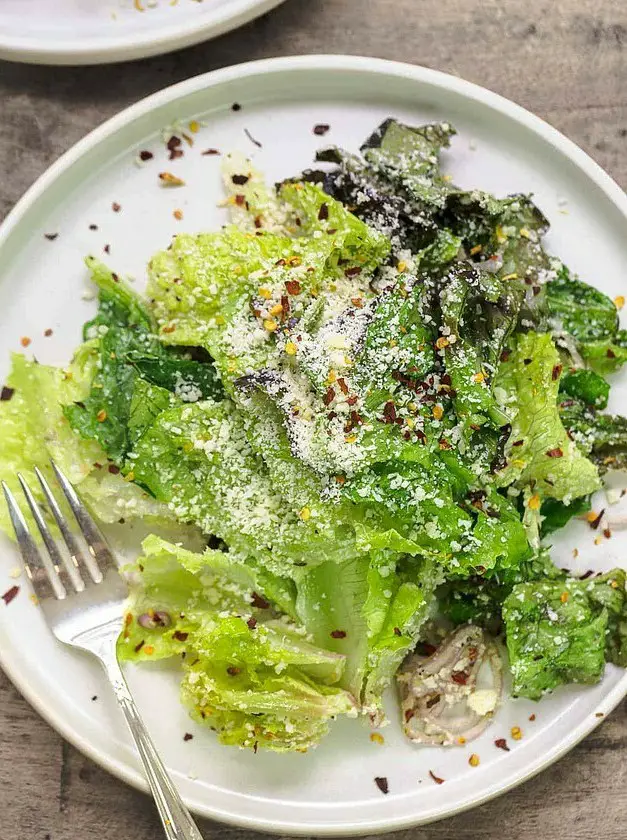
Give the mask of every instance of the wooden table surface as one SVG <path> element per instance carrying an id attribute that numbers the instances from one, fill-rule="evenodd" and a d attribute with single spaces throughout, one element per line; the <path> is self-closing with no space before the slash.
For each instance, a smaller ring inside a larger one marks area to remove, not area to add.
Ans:
<path id="1" fill-rule="evenodd" d="M 0 218 L 4 216 L 29 185 L 54 160 L 92 128 L 134 101 L 167 85 L 212 69 L 256 58 L 305 53 L 348 53 L 374 56 L 420 64 L 464 77 L 509 97 L 550 122 L 590 153 L 623 187 L 627 187 L 627 3 L 620 0 L 312 0 L 288 0 L 283 6 L 239 31 L 197 47 L 163 57 L 123 65 L 86 68 L 38 68 L 0 62 Z M 154 840 L 162 835 L 150 800 L 103 771 L 67 744 L 37 716 L 0 671 L 0 840 Z M 426 840 L 537 840 L 598 838 L 620 840 L 626 836 L 627 790 L 627 703 L 623 703 L 601 727 L 560 762 L 511 793 L 469 813 L 405 833 L 405 837 Z M 252 833 L 203 821 L 204 837 L 248 840 Z"/>

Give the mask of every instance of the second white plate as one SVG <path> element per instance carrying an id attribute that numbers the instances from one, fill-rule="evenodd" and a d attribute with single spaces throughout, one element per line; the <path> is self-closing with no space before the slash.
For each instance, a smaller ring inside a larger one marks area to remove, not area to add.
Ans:
<path id="1" fill-rule="evenodd" d="M 124 61 L 161 54 L 217 37 L 250 21 L 283 2 L 284 0 L 174 0 L 3 0 L 0 4 L 0 58 L 26 63 L 78 65 Z"/>
<path id="2" fill-rule="evenodd" d="M 7 371 L 9 351 L 20 350 L 20 337 L 33 339 L 27 350 L 43 362 L 63 364 L 80 341 L 80 327 L 93 311 L 93 301 L 82 300 L 86 277 L 82 261 L 85 253 L 101 254 L 116 271 L 142 278 L 147 260 L 177 232 L 216 229 L 224 220 L 218 156 L 201 154 L 209 148 L 250 153 L 272 182 L 311 165 L 318 146 L 335 143 L 352 150 L 388 115 L 413 124 L 445 118 L 460 130 L 443 162 L 457 183 L 497 192 L 530 191 L 553 224 L 547 245 L 579 274 L 612 296 L 625 292 L 627 198 L 581 150 L 528 112 L 478 87 L 434 71 L 370 59 L 318 56 L 273 60 L 231 68 L 191 80 L 136 104 L 87 137 L 50 169 L 21 201 L 0 231 L 0 378 Z M 508 701 L 482 739 L 460 748 L 419 748 L 403 740 L 393 699 L 384 746 L 370 741 L 368 728 L 361 721 L 339 721 L 319 748 L 305 755 L 254 754 L 218 745 L 213 734 L 192 724 L 178 701 L 178 676 L 167 666 L 132 668 L 130 676 L 142 713 L 188 805 L 199 814 L 253 828 L 305 835 L 363 834 L 407 827 L 452 814 L 505 791 L 556 759 L 588 732 L 627 693 L 627 675 L 610 666 L 600 686 L 563 689 L 539 703 Z M 139 787 L 144 782 L 121 717 L 95 663 L 55 642 L 29 597 L 23 576 L 19 595 L 7 608 L 0 602 L 0 660 L 5 670 L 38 711 L 71 742 L 118 776 Z M 554 551 L 558 566 L 572 562 L 572 548 L 579 548 L 579 568 L 609 568 L 625 561 L 627 531 L 596 547 L 590 527 L 578 521 L 569 528 Z M 160 132 L 176 120 L 195 140 L 179 160 L 169 161 Z M 9 574 L 19 561 L 8 539 L 0 544 L 0 594 L 16 582 Z M 159 187 L 158 172 L 169 169 L 187 182 L 180 190 Z M 626 390 L 617 385 L 612 410 L 624 409 Z M 389 795 L 383 795 L 373 781 L 376 776 L 388 777 Z M 135 164 L 141 149 L 155 154 L 143 166 Z M 495 748 L 494 739 L 507 737 L 511 752 Z M 313 133 L 317 123 L 330 126 L 324 138 Z M 510 727 L 521 726 L 523 739 L 512 741 Z M 472 751 L 481 757 L 478 768 L 467 763 Z M 203 124 L 196 135 L 188 125 L 194 119 Z M 436 785 L 428 771 L 446 781 Z"/>

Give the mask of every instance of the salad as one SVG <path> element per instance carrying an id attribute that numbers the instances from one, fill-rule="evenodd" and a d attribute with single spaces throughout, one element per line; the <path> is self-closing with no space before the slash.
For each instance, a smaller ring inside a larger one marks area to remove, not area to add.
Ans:
<path id="1" fill-rule="evenodd" d="M 99 294 L 98 312 L 83 328 L 83 342 L 65 370 L 16 356 L 0 402 L 0 476 L 14 487 L 18 470 L 36 488 L 33 472 L 54 458 L 102 523 L 140 519 L 173 536 L 148 536 L 135 563 L 126 569 L 132 590 L 118 645 L 121 660 L 177 659 L 182 670 L 181 698 L 193 718 L 214 730 L 223 743 L 254 749 L 305 751 L 319 742 L 337 715 L 364 716 L 375 726 L 384 722 L 383 691 L 397 682 L 400 719 L 409 738 L 431 744 L 461 744 L 490 724 L 502 695 L 503 671 L 511 674 L 512 695 L 537 699 L 565 683 L 597 683 L 607 662 L 627 665 L 627 608 L 624 570 L 576 578 L 552 564 L 549 535 L 586 511 L 607 470 L 627 467 L 627 419 L 605 413 L 610 386 L 606 378 L 627 361 L 627 331 L 620 329 L 616 302 L 576 277 L 541 245 L 549 223 L 528 195 L 496 196 L 458 188 L 440 169 L 440 154 L 456 132 L 446 123 L 409 127 L 389 118 L 364 142 L 359 155 L 330 147 L 317 153 L 319 167 L 269 188 L 250 160 L 235 154 L 223 158 L 229 224 L 217 232 L 178 236 L 149 262 L 147 294 L 140 298 L 118 274 L 90 256 L 86 261 Z M 187 549 L 201 533 L 206 548 L 200 553 Z M 0 526 L 11 534 L 10 520 L 2 509 Z"/>

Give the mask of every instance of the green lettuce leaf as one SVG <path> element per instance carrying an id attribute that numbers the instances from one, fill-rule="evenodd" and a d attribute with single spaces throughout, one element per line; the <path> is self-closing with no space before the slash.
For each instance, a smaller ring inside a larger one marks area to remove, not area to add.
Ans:
<path id="1" fill-rule="evenodd" d="M 498 427 L 505 425 L 508 419 L 499 406 L 492 393 L 491 381 L 504 344 L 515 325 L 522 297 L 516 289 L 510 289 L 495 276 L 479 271 L 469 264 L 459 263 L 447 276 L 441 294 L 442 323 L 445 363 L 455 393 L 454 404 L 457 415 L 467 427 L 489 422 Z"/>
<path id="2" fill-rule="evenodd" d="M 416 128 L 405 125 L 393 119 L 388 119 L 382 123 L 361 148 L 362 153 L 368 164 L 403 191 L 414 201 L 434 208 L 443 207 L 451 187 L 450 183 L 441 175 L 439 163 L 439 153 L 441 149 L 449 146 L 451 136 L 456 133 L 454 128 L 447 123 L 431 124 Z"/>
<path id="3" fill-rule="evenodd" d="M 183 668 L 182 699 L 194 718 L 215 730 L 222 742 L 255 749 L 263 747 L 277 751 L 302 750 L 315 745 L 328 729 L 329 722 L 338 714 L 355 714 L 355 702 L 348 693 L 335 686 L 342 674 L 345 659 L 339 654 L 312 645 L 302 627 L 281 617 L 263 592 L 258 590 L 261 582 L 247 564 L 223 552 L 208 549 L 201 556 L 151 536 L 144 542 L 143 553 L 130 573 L 135 577 L 122 633 L 118 642 L 118 655 L 125 661 L 146 661 L 179 656 Z"/>
<path id="4" fill-rule="evenodd" d="M 531 487 L 543 498 L 552 498 L 567 502 L 594 492 L 600 485 L 597 469 L 570 439 L 561 421 L 557 402 L 561 367 L 557 351 L 549 335 L 530 332 L 516 336 L 510 356 L 500 366 L 497 384 L 502 406 L 510 416 L 512 429 L 505 449 L 506 466 L 496 476 L 497 484 L 502 487 L 514 484 Z"/>
<path id="5" fill-rule="evenodd" d="M 599 290 L 571 275 L 567 267 L 562 265 L 556 278 L 547 283 L 543 291 L 547 309 L 548 323 L 559 343 L 571 357 L 572 363 L 579 367 L 584 363 L 601 376 L 617 371 L 627 360 L 627 331 L 619 328 L 619 320 L 615 303 Z M 574 340 L 576 350 L 574 354 L 571 344 Z"/>
<path id="6" fill-rule="evenodd" d="M 599 374 L 587 369 L 580 369 L 563 373 L 560 380 L 560 392 L 597 409 L 603 409 L 607 406 L 610 388 L 608 384 Z"/>
<path id="7" fill-rule="evenodd" d="M 565 400 L 560 405 L 560 417 L 569 434 L 583 453 L 598 467 L 600 474 L 610 470 L 618 470 L 627 468 L 627 418 L 617 415 L 605 414 L 597 411 L 592 407 L 576 400 Z"/>
<path id="8" fill-rule="evenodd" d="M 77 486 L 83 500 L 102 522 L 114 522 L 121 518 L 147 517 L 165 522 L 173 520 L 169 510 L 144 493 L 140 488 L 124 480 L 118 469 L 109 464 L 106 454 L 96 442 L 85 440 L 75 433 L 64 415 L 64 407 L 84 397 L 89 389 L 97 356 L 89 345 L 84 345 L 72 364 L 65 370 L 39 364 L 14 354 L 12 369 L 7 380 L 7 387 L 13 390 L 11 398 L 0 402 L 0 476 L 18 496 L 22 494 L 16 477 L 18 472 L 24 476 L 39 502 L 44 502 L 34 470 L 35 466 L 39 467 L 54 487 L 55 481 L 49 462 L 52 457 L 72 483 Z M 0 505 L 0 527 L 12 536 L 13 532 L 5 507 Z"/>
<path id="9" fill-rule="evenodd" d="M 177 405 L 158 414 L 153 423 L 144 430 L 130 453 L 127 468 L 132 470 L 135 480 L 157 499 L 167 504 L 179 521 L 195 523 L 206 533 L 215 535 L 243 554 L 256 557 L 270 569 L 281 575 L 290 575 L 295 567 L 323 562 L 327 559 L 343 559 L 356 553 L 352 529 L 341 519 L 319 517 L 315 507 L 294 511 L 273 484 L 266 465 L 250 446 L 246 430 L 246 418 L 228 399 L 218 403 L 207 401 L 185 405 Z"/>
<path id="10" fill-rule="evenodd" d="M 410 560 L 386 550 L 374 551 L 343 563 L 326 562 L 298 576 L 296 609 L 301 620 L 317 644 L 343 655 L 346 660 L 346 666 L 340 682 L 359 702 L 362 709 L 376 721 L 383 720 L 382 694 L 406 654 L 417 643 L 419 631 L 435 607 L 433 592 L 441 577 L 436 565 L 431 560 Z"/>
<path id="11" fill-rule="evenodd" d="M 140 300 L 119 277 L 93 258 L 88 258 L 87 264 L 99 289 L 99 308 L 97 316 L 84 327 L 84 340 L 97 342 L 99 357 L 90 393 L 66 408 L 65 413 L 73 428 L 85 438 L 97 441 L 117 465 L 121 466 L 130 447 L 129 420 L 134 389 L 138 377 L 176 393 L 185 401 L 194 401 L 208 396 L 219 397 L 222 391 L 213 366 L 176 356 L 173 352 L 165 349 L 156 338 L 152 318 Z"/>
<path id="12" fill-rule="evenodd" d="M 516 585 L 504 603 L 503 609 L 514 694 L 537 699 L 560 684 L 572 682 L 589 684 L 599 682 L 607 658 L 617 662 L 625 662 L 625 572 L 616 569 L 607 575 L 587 580 L 540 580 Z"/>

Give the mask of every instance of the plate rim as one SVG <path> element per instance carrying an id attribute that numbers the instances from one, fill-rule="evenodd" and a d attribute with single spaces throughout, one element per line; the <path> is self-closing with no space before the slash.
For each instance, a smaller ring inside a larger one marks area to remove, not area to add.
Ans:
<path id="1" fill-rule="evenodd" d="M 249 76 L 268 75 L 296 70 L 354 72 L 403 78 L 411 82 L 444 88 L 494 109 L 538 135 L 579 168 L 597 185 L 627 221 L 627 196 L 620 187 L 588 154 L 551 125 L 514 102 L 481 86 L 446 73 L 417 65 L 364 56 L 314 54 L 265 59 L 234 65 L 199 75 L 162 89 L 127 107 L 82 138 L 53 163 L 26 191 L 0 225 L 0 250 L 24 216 L 44 195 L 50 185 L 85 154 L 138 118 L 180 97 Z M 603 720 L 627 694 L 627 672 L 599 702 L 596 710 L 602 717 L 590 714 L 554 747 L 531 762 L 526 770 L 506 781 L 488 784 L 485 789 L 436 814 L 372 819 L 367 822 L 346 822 L 340 827 L 325 823 L 317 824 L 244 815 L 188 798 L 187 802 L 194 812 L 204 817 L 248 829 L 300 836 L 351 836 L 400 830 L 430 823 L 468 810 L 503 794 L 541 772 L 571 750 Z M 15 686 L 40 716 L 62 736 L 99 765 L 133 787 L 147 792 L 148 788 L 142 774 L 117 759 L 108 756 L 84 738 L 55 710 L 50 709 L 20 671 L 18 656 L 8 647 L 0 647 L 0 666 Z"/>
<path id="2" fill-rule="evenodd" d="M 96 48 L 85 46 L 83 41 L 68 39 L 59 41 L 50 46 L 33 37 L 0 35 L 0 59 L 29 64 L 44 65 L 77 66 L 113 63 L 145 58 L 170 52 L 218 37 L 242 26 L 285 2 L 285 0 L 230 0 L 230 4 L 216 10 L 216 14 L 200 24 L 192 18 L 185 20 L 174 26 L 164 26 L 162 34 L 156 36 L 148 29 L 145 34 L 136 34 L 131 40 L 123 38 L 123 26 L 120 36 L 102 39 Z"/>

